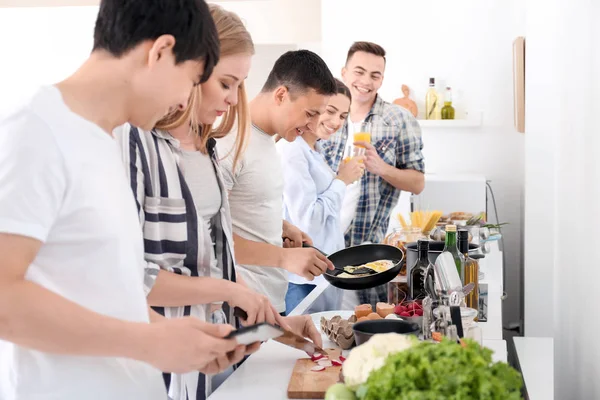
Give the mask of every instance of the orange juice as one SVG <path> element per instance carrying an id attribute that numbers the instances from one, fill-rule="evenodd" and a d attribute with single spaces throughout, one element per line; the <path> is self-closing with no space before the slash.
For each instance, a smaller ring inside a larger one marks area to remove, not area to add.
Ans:
<path id="1" fill-rule="evenodd" d="M 371 133 L 369 132 L 359 132 L 354 134 L 354 142 L 362 141 L 371 143 Z"/>

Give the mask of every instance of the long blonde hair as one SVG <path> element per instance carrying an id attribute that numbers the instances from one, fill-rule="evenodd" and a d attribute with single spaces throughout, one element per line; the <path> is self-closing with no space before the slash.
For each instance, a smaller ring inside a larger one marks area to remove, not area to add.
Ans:
<path id="1" fill-rule="evenodd" d="M 201 101 L 201 85 L 193 89 L 186 109 L 182 111 L 178 110 L 167 115 L 156 124 L 155 128 L 166 130 L 177 128 L 189 120 L 191 121 L 190 131 L 199 139 L 198 148 L 203 154 L 207 154 L 207 143 L 212 138 L 222 138 L 230 132 L 237 120 L 237 134 L 234 146 L 231 151 L 234 155 L 233 164 L 234 170 L 245 149 L 248 135 L 250 131 L 250 115 L 244 81 L 238 86 L 238 102 L 235 106 L 231 106 L 223 116 L 219 125 L 214 128 L 212 124 L 204 125 L 200 124 L 197 120 L 195 111 Z M 209 8 L 217 29 L 220 46 L 220 57 L 242 54 L 254 55 L 254 45 L 250 34 L 237 14 L 226 10 L 215 4 L 210 4 Z"/>

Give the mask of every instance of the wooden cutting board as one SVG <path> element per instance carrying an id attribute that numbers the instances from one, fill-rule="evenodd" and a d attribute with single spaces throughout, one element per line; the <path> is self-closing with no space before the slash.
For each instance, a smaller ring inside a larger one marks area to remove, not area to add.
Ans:
<path id="1" fill-rule="evenodd" d="M 318 365 L 309 358 L 298 359 L 295 365 L 288 387 L 287 393 L 288 399 L 324 399 L 328 388 L 339 381 L 340 376 L 341 366 L 336 366 L 328 367 L 322 371 L 310 371 L 314 366 Z M 329 359 L 339 359 L 341 349 L 326 349 Z"/>

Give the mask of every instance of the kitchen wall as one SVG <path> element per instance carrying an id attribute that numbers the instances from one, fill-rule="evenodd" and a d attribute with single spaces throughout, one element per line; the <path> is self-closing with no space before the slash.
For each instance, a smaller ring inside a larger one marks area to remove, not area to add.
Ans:
<path id="1" fill-rule="evenodd" d="M 368 2 L 357 0 L 322 0 L 322 55 L 335 74 L 339 76 L 348 48 L 354 40 L 369 40 L 381 44 L 388 53 L 385 79 L 380 93 L 389 102 L 401 96 L 401 85 L 406 84 L 411 88 L 413 97 L 422 111 L 429 77 L 432 76 L 453 88 L 457 116 L 482 115 L 481 127 L 455 129 L 423 128 L 424 151 L 427 171 L 431 173 L 476 173 L 485 175 L 491 182 L 496 198 L 500 220 L 511 223 L 503 231 L 505 235 L 507 279 L 506 286 L 508 297 L 504 303 L 505 322 L 518 322 L 521 305 L 520 295 L 522 264 L 521 246 L 522 236 L 522 213 L 521 209 L 524 171 L 524 136 L 513 129 L 512 48 L 514 37 L 525 34 L 525 6 L 517 0 L 480 1 L 476 0 L 424 1 L 372 0 Z M 493 220 L 493 205 L 489 202 L 488 209 Z"/>
<path id="2" fill-rule="evenodd" d="M 526 336 L 552 336 L 554 340 L 554 391 L 556 399 L 600 399 L 599 363 L 600 349 L 596 334 L 600 327 L 600 321 L 591 315 L 600 298 L 597 284 L 600 280 L 600 270 L 595 259 L 595 235 L 591 234 L 600 222 L 600 161 L 598 157 L 600 124 L 598 113 L 600 106 L 600 30 L 597 23 L 600 12 L 600 3 L 583 0 L 527 0 L 527 55 L 526 80 L 527 90 L 526 151 L 525 256 Z"/>
<path id="3" fill-rule="evenodd" d="M 257 43 L 257 55 L 248 81 L 249 95 L 253 95 L 260 89 L 276 57 L 286 50 L 301 47 L 320 52 L 337 77 L 345 60 L 347 48 L 354 40 L 370 40 L 382 44 L 388 52 L 387 72 L 381 94 L 389 102 L 401 95 L 400 86 L 404 83 L 411 87 L 413 97 L 421 110 L 429 76 L 435 76 L 440 83 L 453 86 L 457 117 L 468 114 L 482 117 L 481 127 L 455 129 L 427 128 L 423 130 L 427 170 L 431 173 L 479 173 L 491 180 L 496 197 L 500 219 L 511 223 L 504 230 L 505 236 L 508 297 L 504 305 L 506 321 L 517 321 L 520 307 L 521 240 L 524 136 L 515 132 L 512 126 L 512 40 L 525 32 L 525 6 L 517 0 L 464 0 L 419 2 L 415 1 L 380 0 L 363 1 L 353 0 L 302 0 L 273 0 L 269 1 L 223 1 L 221 5 L 237 12 L 245 19 Z M 0 117 L 40 84 L 57 81 L 73 71 L 90 52 L 96 7 L 70 7 L 66 8 L 35 8 L 0 9 L 0 35 L 5 38 L 3 54 L 18 57 L 18 61 L 1 63 L 0 78 Z M 491 202 L 489 216 L 493 219 Z"/>
<path id="4" fill-rule="evenodd" d="M 93 44 L 93 30 L 98 8 L 94 6 L 87 7 L 33 8 L 0 8 L 0 37 L 2 37 L 2 61 L 0 65 L 0 118 L 26 98 L 41 84 L 47 84 L 61 80 L 74 71 L 88 56 Z"/>

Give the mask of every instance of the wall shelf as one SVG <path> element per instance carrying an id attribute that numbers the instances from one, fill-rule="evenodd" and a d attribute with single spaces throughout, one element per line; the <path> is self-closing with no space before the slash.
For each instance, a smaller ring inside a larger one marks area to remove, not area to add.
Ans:
<path id="1" fill-rule="evenodd" d="M 444 128 L 448 129 L 463 128 L 475 128 L 481 126 L 481 121 L 477 119 L 459 119 L 455 120 L 417 120 L 422 128 Z"/>
<path id="2" fill-rule="evenodd" d="M 419 124 L 423 128 L 439 128 L 450 129 L 473 128 L 482 127 L 482 111 L 471 111 L 467 113 L 467 114 L 465 119 L 443 120 L 428 120 L 418 119 Z"/>

